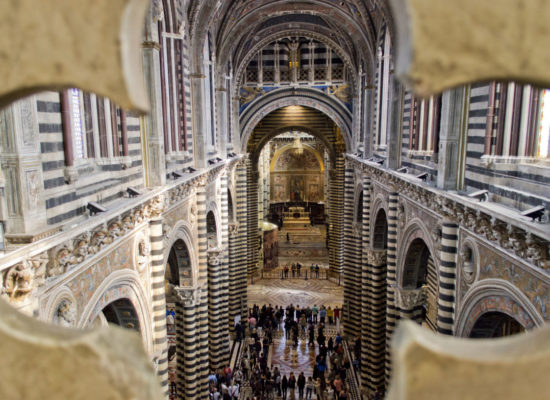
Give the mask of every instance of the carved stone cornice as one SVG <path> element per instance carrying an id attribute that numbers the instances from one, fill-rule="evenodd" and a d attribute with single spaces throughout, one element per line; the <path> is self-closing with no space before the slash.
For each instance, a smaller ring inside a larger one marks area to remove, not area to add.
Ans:
<path id="1" fill-rule="evenodd" d="M 164 194 L 160 194 L 151 200 L 148 206 L 148 210 L 150 214 L 151 218 L 158 218 L 161 216 L 165 209 L 165 198 Z"/>
<path id="2" fill-rule="evenodd" d="M 152 49 L 160 51 L 161 47 L 159 43 L 155 41 L 145 41 L 143 42 L 142 43 L 142 48 L 147 49 Z"/>
<path id="3" fill-rule="evenodd" d="M 540 268 L 550 268 L 550 256 L 547 243 L 550 242 L 550 234 L 540 229 L 535 233 L 520 220 L 514 220 L 508 216 L 484 207 L 483 209 L 476 207 L 478 203 L 474 203 L 455 194 L 432 187 L 422 185 L 411 178 L 405 178 L 394 171 L 385 169 L 349 154 L 345 156 L 349 165 L 360 170 L 371 178 L 372 182 L 387 187 L 393 187 L 400 196 L 416 203 L 432 214 L 436 214 L 439 218 L 454 222 L 460 227 L 485 240 L 489 241 L 504 252 Z"/>
<path id="4" fill-rule="evenodd" d="M 49 261 L 46 252 L 24 260 L 16 264 L 5 270 L 0 272 L 0 297 L 4 297 L 12 301 L 24 301 L 31 294 L 33 290 L 43 285 L 46 277 L 46 265 Z"/>

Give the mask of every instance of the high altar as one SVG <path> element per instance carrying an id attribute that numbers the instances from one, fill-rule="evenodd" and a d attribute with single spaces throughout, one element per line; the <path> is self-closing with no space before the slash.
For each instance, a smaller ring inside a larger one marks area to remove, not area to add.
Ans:
<path id="1" fill-rule="evenodd" d="M 310 225 L 310 221 L 309 212 L 304 209 L 304 207 L 289 207 L 288 211 L 284 211 L 284 226 L 286 229 L 301 228 L 306 227 Z"/>

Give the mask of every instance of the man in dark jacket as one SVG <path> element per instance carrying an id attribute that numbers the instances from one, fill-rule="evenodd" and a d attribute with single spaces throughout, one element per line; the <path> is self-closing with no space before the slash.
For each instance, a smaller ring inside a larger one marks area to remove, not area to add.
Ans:
<path id="1" fill-rule="evenodd" d="M 297 380 L 297 384 L 299 392 L 299 399 L 303 399 L 304 395 L 304 390 L 306 382 L 306 380 L 303 372 L 301 372 Z"/>
<path id="2" fill-rule="evenodd" d="M 288 384 L 288 380 L 285 373 L 281 381 L 282 396 L 282 400 L 286 400 L 287 398 Z"/>

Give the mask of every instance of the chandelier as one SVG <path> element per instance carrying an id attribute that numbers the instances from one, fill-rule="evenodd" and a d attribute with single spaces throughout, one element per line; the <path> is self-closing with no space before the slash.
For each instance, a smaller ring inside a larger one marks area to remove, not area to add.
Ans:
<path id="1" fill-rule="evenodd" d="M 303 153 L 304 149 L 299 137 L 296 137 L 293 142 L 293 145 L 292 150 L 293 154 L 297 156 L 301 156 Z"/>

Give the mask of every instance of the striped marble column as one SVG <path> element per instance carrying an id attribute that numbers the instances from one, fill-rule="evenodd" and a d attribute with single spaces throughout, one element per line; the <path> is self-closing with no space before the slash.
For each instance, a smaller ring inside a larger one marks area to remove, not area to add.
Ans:
<path id="1" fill-rule="evenodd" d="M 393 335 L 398 317 L 398 313 L 395 306 L 394 289 L 396 285 L 396 271 L 397 267 L 396 263 L 397 249 L 397 222 L 398 200 L 399 196 L 398 193 L 392 190 L 389 195 L 388 212 L 387 267 L 387 281 L 386 320 L 386 383 L 388 382 L 391 371 L 390 342 Z"/>
<path id="2" fill-rule="evenodd" d="M 197 358 L 197 349 L 198 345 L 196 313 L 196 298 L 194 288 L 188 288 L 176 287 L 174 290 L 177 296 L 178 300 L 176 304 L 176 326 L 177 348 L 177 393 L 178 399 L 186 400 L 198 398 L 199 390 L 198 374 L 199 364 Z"/>
<path id="3" fill-rule="evenodd" d="M 221 246 L 222 252 L 219 257 L 220 263 L 220 290 L 219 297 L 221 329 L 220 334 L 220 340 L 222 344 L 221 357 L 220 361 L 223 366 L 229 362 L 229 324 L 227 320 L 228 310 L 229 305 L 228 301 L 229 289 L 228 252 L 229 230 L 228 192 L 228 180 L 227 171 L 223 171 L 220 177 L 221 203 L 221 226 L 217 229 L 221 229 Z"/>
<path id="4" fill-rule="evenodd" d="M 151 211 L 151 217 L 149 222 L 151 249 L 151 275 L 153 322 L 153 351 L 157 358 L 157 369 L 161 384 L 167 398 L 168 396 L 168 351 L 166 321 L 166 301 L 165 296 L 164 273 L 163 246 L 163 231 L 161 214 L 163 210 L 163 197 L 159 196 L 152 204 Z"/>
<path id="5" fill-rule="evenodd" d="M 364 338 L 362 342 L 363 363 L 361 372 L 363 385 L 367 390 L 371 394 L 378 389 L 382 389 L 385 384 L 386 346 L 386 307 L 387 285 L 386 281 L 387 261 L 387 249 L 382 249 L 378 250 L 374 249 L 369 249 L 366 270 L 363 274 L 363 293 L 364 307 L 363 316 L 362 335 Z"/>
<path id="6" fill-rule="evenodd" d="M 221 210 L 220 223 L 217 228 L 221 231 L 221 242 L 217 248 L 208 250 L 208 297 L 209 303 L 208 314 L 209 336 L 209 363 L 210 369 L 217 369 L 222 368 L 227 364 L 229 357 L 227 309 L 228 309 L 228 277 L 227 254 L 228 232 L 228 207 L 227 184 L 227 176 L 224 171 L 220 176 Z"/>
<path id="7" fill-rule="evenodd" d="M 223 301 L 223 297 L 221 265 L 223 255 L 221 248 L 209 249 L 208 254 L 208 333 L 209 339 L 208 343 L 209 355 L 209 368 L 216 370 L 223 367 L 228 357 L 227 350 L 227 337 L 224 337 L 224 330 L 227 326 L 226 311 L 222 306 Z"/>
<path id="8" fill-rule="evenodd" d="M 329 268 L 333 271 L 343 273 L 343 223 L 344 181 L 344 159 L 342 154 L 337 155 L 334 169 L 329 171 L 330 175 L 329 200 L 330 204 L 329 209 Z"/>
<path id="9" fill-rule="evenodd" d="M 198 336 L 197 355 L 198 368 L 197 371 L 199 398 L 207 397 L 208 393 L 209 356 L 208 345 L 209 338 L 208 315 L 208 279 L 207 250 L 208 246 L 207 239 L 206 200 L 205 180 L 198 188 L 197 193 L 197 220 L 198 242 L 198 290 L 196 296 L 196 306 L 197 330 L 196 335 Z"/>
<path id="10" fill-rule="evenodd" d="M 258 223 L 258 184 L 259 174 L 257 169 L 257 165 L 252 165 L 251 161 L 247 161 L 247 209 L 248 241 L 247 239 L 248 246 L 247 250 L 248 254 L 247 259 L 247 273 L 251 274 L 257 271 L 258 267 L 259 257 L 258 246 L 259 246 Z"/>
<path id="11" fill-rule="evenodd" d="M 362 339 L 361 344 L 361 390 L 366 391 L 369 378 L 369 370 L 371 362 L 369 355 L 369 345 L 372 340 L 370 329 L 370 320 L 372 317 L 372 312 L 371 305 L 369 300 L 372 295 L 369 283 L 368 251 L 370 244 L 370 218 L 371 196 L 371 181 L 369 176 L 362 176 L 363 186 L 362 223 L 361 239 L 362 243 L 361 255 L 362 259 L 360 295 L 361 293 L 361 335 Z"/>
<path id="12" fill-rule="evenodd" d="M 343 224 L 343 267 L 344 289 L 344 307 L 345 311 L 344 328 L 344 332 L 348 337 L 353 338 L 356 334 L 360 332 L 360 296 L 358 301 L 358 296 L 361 293 L 360 288 L 361 284 L 360 271 L 361 261 L 356 252 L 357 247 L 356 244 L 357 236 L 354 231 L 354 215 L 355 183 L 354 177 L 355 173 L 352 168 L 346 168 L 344 176 L 344 204 L 343 211 L 344 215 Z"/>
<path id="13" fill-rule="evenodd" d="M 437 318 L 437 331 L 442 334 L 453 335 L 454 314 L 456 283 L 456 273 L 458 237 L 458 225 L 454 222 L 447 219 L 443 221 L 442 228 L 441 249 L 439 275 L 439 288 Z"/>
<path id="14" fill-rule="evenodd" d="M 246 162 L 243 160 L 237 164 L 235 174 L 236 174 L 235 223 L 230 225 L 229 240 L 229 321 L 230 327 L 234 327 L 234 320 L 235 316 L 240 315 L 246 318 L 247 291 L 247 239 L 247 197 Z"/>

